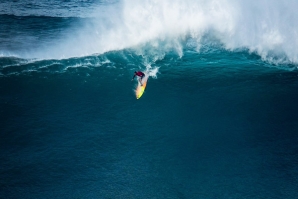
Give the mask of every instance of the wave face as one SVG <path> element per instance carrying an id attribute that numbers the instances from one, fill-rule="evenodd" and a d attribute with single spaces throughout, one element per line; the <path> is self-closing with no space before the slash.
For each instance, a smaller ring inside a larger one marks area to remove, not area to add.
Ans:
<path id="1" fill-rule="evenodd" d="M 134 91 L 137 83 L 130 81 L 134 70 L 145 69 L 144 57 L 127 51 L 107 53 L 103 56 L 95 56 L 57 60 L 44 60 L 15 65 L 28 60 L 5 60 L 13 63 L 1 70 L 0 83 L 0 160 L 0 198 L 89 198 L 252 198 L 297 198 L 298 168 L 297 163 L 298 119 L 298 72 L 282 70 L 264 63 L 259 57 L 248 53 L 219 51 L 212 53 L 207 51 L 202 55 L 187 50 L 181 58 L 174 52 L 151 64 L 150 70 L 158 67 L 157 79 L 150 77 L 144 94 L 141 99 L 136 100 Z"/>

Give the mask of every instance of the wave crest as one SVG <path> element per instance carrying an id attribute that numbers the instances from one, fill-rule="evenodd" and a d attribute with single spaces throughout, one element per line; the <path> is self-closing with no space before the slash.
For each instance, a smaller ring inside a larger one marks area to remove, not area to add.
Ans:
<path id="1" fill-rule="evenodd" d="M 261 0 L 257 1 L 235 0 L 167 0 L 162 1 L 150 0 L 142 1 L 128 0 L 124 0 L 116 3 L 103 5 L 98 6 L 92 14 L 94 17 L 87 20 L 84 26 L 80 25 L 79 31 L 70 32 L 57 42 L 31 53 L 31 57 L 52 58 L 65 58 L 101 54 L 111 51 L 132 48 L 142 53 L 163 55 L 169 51 L 175 51 L 181 57 L 185 48 L 190 46 L 200 53 L 202 46 L 207 44 L 212 46 L 215 40 L 224 48 L 231 51 L 244 49 L 257 54 L 267 61 L 272 61 L 276 63 L 298 63 L 298 51 L 296 47 L 298 44 L 298 13 L 296 9 L 298 6 L 298 2 L 293 0 L 284 1 L 276 0 Z M 152 50 L 147 50 L 149 45 Z"/>

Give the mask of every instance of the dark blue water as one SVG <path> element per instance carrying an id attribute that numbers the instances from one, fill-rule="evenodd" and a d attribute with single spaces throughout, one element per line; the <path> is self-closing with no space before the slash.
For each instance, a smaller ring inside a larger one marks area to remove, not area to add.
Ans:
<path id="1" fill-rule="evenodd" d="M 200 51 L 195 40 L 189 35 L 177 43 L 159 38 L 152 43 L 143 43 L 125 48 L 119 43 L 112 43 L 119 48 L 102 52 L 102 48 L 98 49 L 98 53 L 85 55 L 86 51 L 79 32 L 82 24 L 87 31 L 95 27 L 94 16 L 86 16 L 85 10 L 99 8 L 105 10 L 110 6 L 120 12 L 131 1 L 115 2 L 88 2 L 84 4 L 74 1 L 65 4 L 53 1 L 54 8 L 45 16 L 39 16 L 39 11 L 49 7 L 48 3 L 42 1 L 23 10 L 17 15 L 1 8 L 0 24 L 6 28 L 0 32 L 0 75 L 0 198 L 188 198 L 298 198 L 298 104 L 298 75 L 295 53 L 268 51 L 267 57 L 257 51 L 253 52 L 246 46 L 231 50 L 214 33 L 205 34 L 200 42 Z M 142 99 L 136 100 L 134 90 L 137 83 L 130 81 L 134 71 L 139 69 L 151 73 Z M 101 35 L 104 40 L 94 41 L 89 48 L 95 50 L 93 43 L 104 44 L 111 36 Z M 75 33 L 75 42 L 63 42 Z M 25 2 L 16 1 L 9 5 L 13 8 Z M 123 35 L 113 29 L 115 40 Z M 108 22 L 101 15 L 100 24 Z M 68 55 L 64 53 L 74 48 Z"/>

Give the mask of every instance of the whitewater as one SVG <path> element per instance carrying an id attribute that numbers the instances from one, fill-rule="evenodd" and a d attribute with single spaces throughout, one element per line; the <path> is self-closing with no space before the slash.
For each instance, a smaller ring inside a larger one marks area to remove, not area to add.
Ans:
<path id="1" fill-rule="evenodd" d="M 28 35 L 27 28 L 19 30 L 17 34 L 12 34 L 4 27 L 1 34 L 8 39 L 10 44 L 2 45 L 0 51 L 2 56 L 14 56 L 24 58 L 53 59 L 61 59 L 86 56 L 131 48 L 142 54 L 146 54 L 144 49 L 150 48 L 152 52 L 161 55 L 173 50 L 181 57 L 185 48 L 190 47 L 194 49 L 199 53 L 202 46 L 217 43 L 223 48 L 230 51 L 246 50 L 259 55 L 263 60 L 279 64 L 297 63 L 297 27 L 298 15 L 295 9 L 297 5 L 297 1 L 269 1 L 264 0 L 256 2 L 238 1 L 207 1 L 203 0 L 193 1 L 132 1 L 102 2 L 102 6 L 87 4 L 81 7 L 81 11 L 76 7 L 71 7 L 74 2 L 64 7 L 59 7 L 59 2 L 53 1 L 57 8 L 50 11 L 45 9 L 48 3 L 42 2 L 36 4 L 37 10 L 32 3 L 31 9 L 21 9 L 17 7 L 18 3 L 3 2 L 1 13 L 24 18 L 11 26 L 20 24 L 20 28 L 27 21 L 26 17 L 34 16 L 47 17 L 64 27 L 54 33 L 41 21 L 36 21 L 40 34 L 36 37 Z M 79 17 L 75 24 L 68 25 L 63 22 Z M 9 10 L 9 6 L 15 8 Z M 20 43 L 19 47 L 15 46 Z M 31 43 L 39 43 L 34 45 Z"/>

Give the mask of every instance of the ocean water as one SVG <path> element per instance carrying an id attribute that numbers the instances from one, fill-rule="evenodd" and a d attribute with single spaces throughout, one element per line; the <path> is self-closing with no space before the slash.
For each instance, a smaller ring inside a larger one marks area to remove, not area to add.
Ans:
<path id="1" fill-rule="evenodd" d="M 135 1 L 131 0 L 75 1 L 42 0 L 38 1 L 2 0 L 0 6 L 0 198 L 122 198 L 200 198 L 204 199 L 223 198 L 272 198 L 291 199 L 298 198 L 298 48 L 298 24 L 297 1 L 263 0 L 250 2 L 242 0 L 193 0 Z M 144 94 L 138 101 L 135 96 L 137 81 L 131 79 L 135 70 L 146 71 L 150 77 Z"/>

